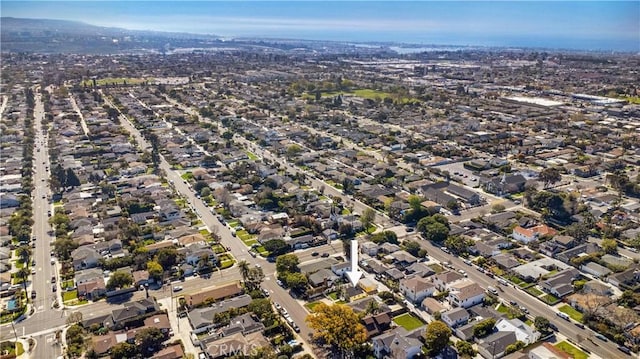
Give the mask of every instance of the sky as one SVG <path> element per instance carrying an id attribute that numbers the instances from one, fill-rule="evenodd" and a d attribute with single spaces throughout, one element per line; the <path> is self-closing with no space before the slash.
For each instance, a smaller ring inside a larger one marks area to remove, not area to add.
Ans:
<path id="1" fill-rule="evenodd" d="M 214 34 L 227 37 L 259 37 L 372 42 L 377 41 L 448 45 L 540 47 L 591 50 L 608 50 L 640 52 L 640 1 L 441 1 L 188 1 L 2 1 L 0 7 L 2 16 L 75 20 L 95 25 L 141 30 L 173 31 Z"/>

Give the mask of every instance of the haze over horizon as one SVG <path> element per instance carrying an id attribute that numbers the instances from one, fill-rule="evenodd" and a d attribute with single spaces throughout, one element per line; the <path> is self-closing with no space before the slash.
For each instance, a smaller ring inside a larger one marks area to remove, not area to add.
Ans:
<path id="1" fill-rule="evenodd" d="M 640 52 L 640 1 L 598 1 L 576 2 L 572 1 L 518 2 L 451 1 L 435 2 L 298 1 L 286 2 L 205 1 L 187 2 L 165 1 L 148 2 L 138 1 L 125 2 L 79 1 L 2 1 L 0 5 L 2 16 L 83 21 L 92 25 L 118 27 L 134 30 L 147 30 L 214 34 L 229 37 L 254 37 L 365 42 L 398 42 L 420 44 L 556 48 L 584 50 L 604 50 Z"/>

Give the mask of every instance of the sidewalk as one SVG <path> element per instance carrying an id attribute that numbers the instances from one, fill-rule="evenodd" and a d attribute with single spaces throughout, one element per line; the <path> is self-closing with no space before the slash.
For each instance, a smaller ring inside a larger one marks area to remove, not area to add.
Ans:
<path id="1" fill-rule="evenodd" d="M 191 333 L 191 327 L 187 318 L 177 318 L 177 302 L 174 302 L 172 308 L 171 301 L 171 297 L 160 299 L 158 301 L 167 312 L 171 327 L 173 330 L 175 335 L 174 339 L 181 339 L 185 350 L 185 354 L 191 353 L 196 357 L 201 352 L 200 348 L 196 348 L 193 344 L 190 337 Z M 173 298 L 174 301 L 177 301 L 177 298 Z"/>

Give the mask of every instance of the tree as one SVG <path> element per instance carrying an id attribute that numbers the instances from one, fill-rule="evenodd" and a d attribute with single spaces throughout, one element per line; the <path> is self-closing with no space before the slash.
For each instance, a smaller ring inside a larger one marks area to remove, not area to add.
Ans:
<path id="1" fill-rule="evenodd" d="M 280 239 L 273 239 L 266 241 L 263 245 L 265 249 L 266 250 L 273 256 L 278 256 L 282 254 L 286 253 L 291 249 L 290 245 L 285 242 L 284 240 Z"/>
<path id="2" fill-rule="evenodd" d="M 110 354 L 111 359 L 126 359 L 135 358 L 137 354 L 137 348 L 136 346 L 125 341 L 121 343 L 115 345 L 111 347 Z"/>
<path id="3" fill-rule="evenodd" d="M 613 254 L 617 253 L 617 247 L 618 245 L 616 240 L 614 239 L 603 239 L 601 243 L 601 246 L 604 252 L 608 254 Z"/>
<path id="4" fill-rule="evenodd" d="M 458 340 L 455 345 L 456 349 L 461 357 L 466 358 L 473 358 L 477 354 L 475 350 L 473 348 L 472 344 L 466 341 L 462 340 Z"/>
<path id="5" fill-rule="evenodd" d="M 247 276 L 244 282 L 246 287 L 248 291 L 258 290 L 265 276 L 261 267 L 255 267 L 248 270 Z"/>
<path id="6" fill-rule="evenodd" d="M 271 302 L 268 298 L 260 298 L 252 300 L 248 307 L 249 311 L 254 313 L 262 319 L 274 313 L 273 312 Z"/>
<path id="7" fill-rule="evenodd" d="M 32 253 L 31 248 L 28 246 L 21 246 L 17 248 L 17 254 L 20 258 L 23 264 L 24 263 L 28 263 L 30 257 Z"/>
<path id="8" fill-rule="evenodd" d="M 156 261 L 148 261 L 146 264 L 146 269 L 149 273 L 149 277 L 157 281 L 161 280 L 164 272 L 163 267 Z"/>
<path id="9" fill-rule="evenodd" d="M 417 225 L 418 230 L 422 233 L 425 239 L 436 242 L 440 242 L 444 241 L 447 237 L 449 232 L 449 224 L 447 218 L 439 214 L 435 214 L 435 215 L 422 218 Z"/>
<path id="10" fill-rule="evenodd" d="M 302 273 L 294 272 L 296 273 L 289 273 L 284 277 L 286 283 L 288 287 L 293 289 L 295 290 L 302 291 L 306 290 L 308 281 L 307 277 Z"/>
<path id="11" fill-rule="evenodd" d="M 78 247 L 77 243 L 71 239 L 67 237 L 62 237 L 55 240 L 54 245 L 54 252 L 57 258 L 61 261 L 65 261 L 70 259 L 72 251 Z"/>
<path id="12" fill-rule="evenodd" d="M 242 261 L 238 262 L 238 267 L 243 280 L 244 281 L 246 281 L 249 275 L 250 267 L 250 263 L 245 260 L 240 260 Z"/>
<path id="13" fill-rule="evenodd" d="M 375 218 L 375 211 L 371 208 L 366 208 L 363 212 L 360 218 L 360 220 L 362 223 L 365 229 L 368 229 L 369 227 L 373 222 Z"/>
<path id="14" fill-rule="evenodd" d="M 67 325 L 79 324 L 83 319 L 83 315 L 82 312 L 76 311 L 77 312 L 73 312 L 67 317 L 66 321 Z"/>
<path id="15" fill-rule="evenodd" d="M 30 272 L 27 268 L 26 266 L 25 266 L 21 268 L 16 272 L 16 276 L 21 279 L 24 288 L 25 294 L 27 291 L 27 279 L 30 274 Z"/>
<path id="16" fill-rule="evenodd" d="M 421 202 L 422 204 L 422 198 L 416 195 L 410 195 L 408 199 L 409 204 L 411 209 L 414 211 L 420 211 L 422 207 Z"/>
<path id="17" fill-rule="evenodd" d="M 420 252 L 421 248 L 420 244 L 415 241 L 407 240 L 403 242 L 404 248 L 406 251 L 414 256 L 418 257 Z"/>
<path id="18" fill-rule="evenodd" d="M 487 318 L 474 326 L 473 329 L 474 336 L 477 338 L 482 338 L 490 334 L 493 330 L 495 326 L 496 322 L 495 318 Z"/>
<path id="19" fill-rule="evenodd" d="M 366 342 L 367 336 L 366 330 L 360 322 L 358 315 L 354 313 L 353 309 L 345 305 L 337 304 L 329 306 L 324 303 L 321 303 L 314 307 L 314 313 L 307 316 L 306 321 L 314 331 L 312 335 L 313 339 L 329 345 L 333 351 L 339 351 L 345 354 L 351 353 L 358 347 Z"/>
<path id="20" fill-rule="evenodd" d="M 154 352 L 160 349 L 164 340 L 164 335 L 160 329 L 153 327 L 146 327 L 138 331 L 135 335 L 135 340 L 142 353 Z"/>
<path id="21" fill-rule="evenodd" d="M 445 348 L 449 341 L 449 339 L 452 333 L 448 326 L 444 322 L 436 320 L 427 325 L 425 332 L 425 344 L 426 348 L 431 356 L 437 355 L 441 350 Z"/>
<path id="22" fill-rule="evenodd" d="M 181 259 L 177 249 L 173 248 L 163 248 L 157 251 L 156 257 L 156 261 L 162 266 L 164 270 L 168 270 L 177 264 L 180 263 Z"/>
<path id="23" fill-rule="evenodd" d="M 546 168 L 539 173 L 538 178 L 539 181 L 543 182 L 545 188 L 547 188 L 551 185 L 555 184 L 561 180 L 561 176 L 560 172 L 557 168 L 551 167 L 550 168 Z"/>
<path id="24" fill-rule="evenodd" d="M 445 247 L 449 249 L 456 254 L 460 254 L 468 252 L 468 248 L 474 243 L 473 240 L 468 240 L 461 236 L 455 235 L 456 236 L 451 236 L 447 238 L 444 242 Z"/>
<path id="25" fill-rule="evenodd" d="M 122 271 L 115 271 L 111 276 L 106 285 L 107 290 L 113 290 L 117 288 L 124 288 L 130 286 L 133 282 L 133 277 L 129 273 Z"/>
<path id="26" fill-rule="evenodd" d="M 550 333 L 550 329 L 549 324 L 550 324 L 549 320 L 545 317 L 541 316 L 536 316 L 534 320 L 535 329 L 544 334 L 546 334 Z"/>
<path id="27" fill-rule="evenodd" d="M 523 342 L 518 340 L 514 343 L 509 345 L 505 348 L 505 355 L 507 355 L 515 352 L 525 347 L 526 344 Z"/>
<path id="28" fill-rule="evenodd" d="M 276 262 L 276 269 L 278 273 L 299 272 L 298 263 L 299 265 L 299 258 L 294 254 L 285 254 L 277 257 Z"/>

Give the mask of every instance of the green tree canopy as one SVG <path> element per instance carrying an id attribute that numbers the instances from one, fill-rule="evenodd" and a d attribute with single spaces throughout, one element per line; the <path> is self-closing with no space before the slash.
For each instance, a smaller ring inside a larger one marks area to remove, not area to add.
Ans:
<path id="1" fill-rule="evenodd" d="M 314 339 L 327 344 L 333 349 L 348 353 L 352 353 L 356 348 L 366 342 L 367 333 L 365 328 L 360 322 L 358 315 L 354 313 L 353 309 L 345 305 L 337 304 L 329 306 L 324 303 L 321 303 L 314 307 L 314 313 L 307 316 L 306 321 L 314 331 L 312 335 Z"/>
<path id="2" fill-rule="evenodd" d="M 447 237 L 449 232 L 449 224 L 447 218 L 439 214 L 435 214 L 435 215 L 422 218 L 418 223 L 417 226 L 418 229 L 426 239 L 435 242 L 440 242 L 444 241 Z"/>
<path id="3" fill-rule="evenodd" d="M 146 327 L 138 331 L 135 335 L 135 340 L 138 345 L 141 353 L 145 353 L 154 352 L 160 349 L 164 340 L 164 335 L 160 329 L 153 327 Z"/>
<path id="4" fill-rule="evenodd" d="M 286 254 L 277 257 L 276 262 L 276 269 L 278 273 L 299 272 L 298 263 L 299 265 L 299 258 L 294 254 Z"/>
<path id="5" fill-rule="evenodd" d="M 435 320 L 427 325 L 425 332 L 425 344 L 426 348 L 431 356 L 434 356 L 444 349 L 448 343 L 452 332 L 449 328 L 443 321 Z"/>
<path id="6" fill-rule="evenodd" d="M 122 271 L 116 271 L 111 275 L 105 287 L 109 290 L 113 290 L 119 288 L 124 288 L 130 286 L 133 282 L 133 277 L 129 273 Z"/>

